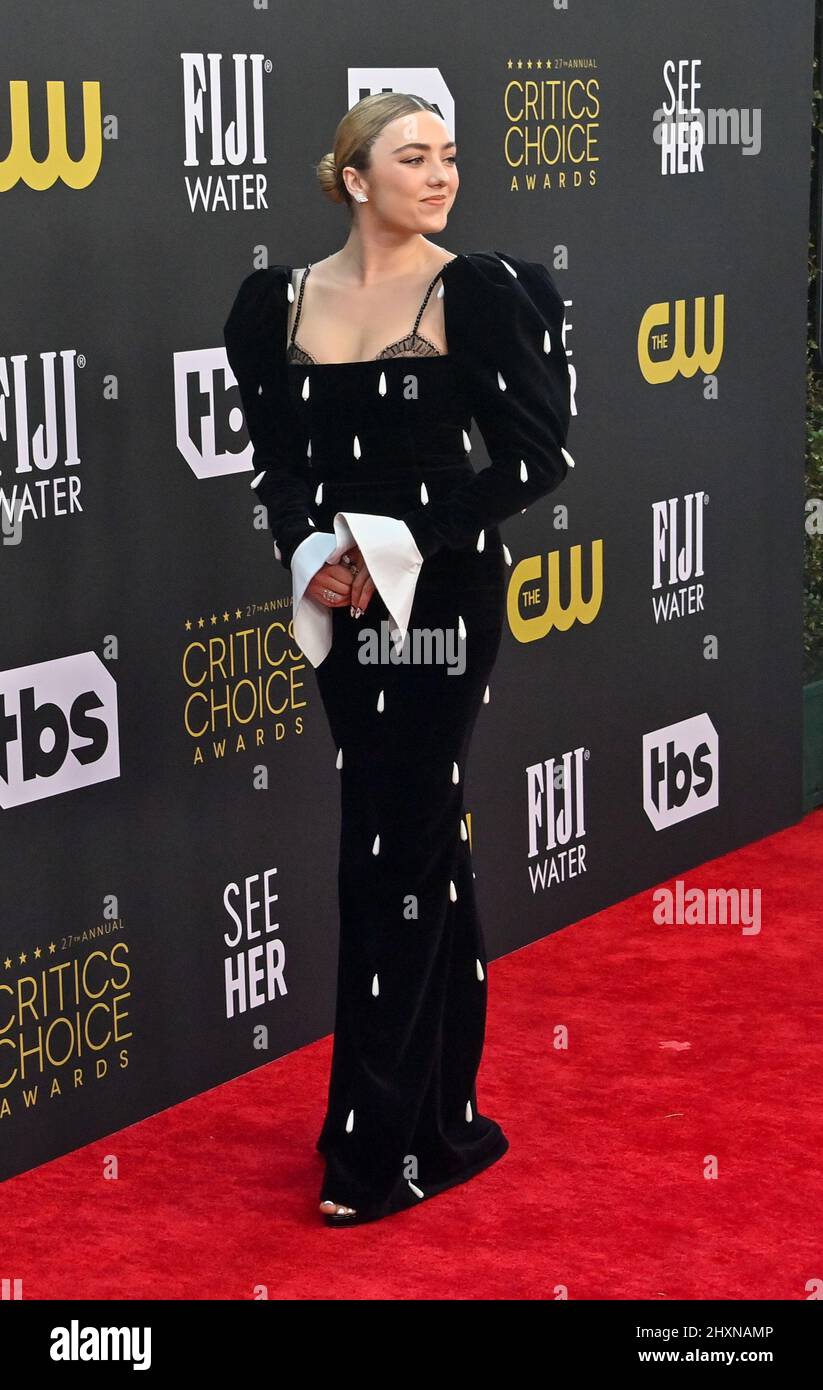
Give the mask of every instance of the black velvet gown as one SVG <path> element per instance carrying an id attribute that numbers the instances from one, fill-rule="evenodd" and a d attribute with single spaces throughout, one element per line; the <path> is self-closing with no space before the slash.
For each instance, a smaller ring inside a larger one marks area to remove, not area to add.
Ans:
<path id="1" fill-rule="evenodd" d="M 467 754 L 502 636 L 508 555 L 497 526 L 561 484 L 572 461 L 564 447 L 570 418 L 570 380 L 563 338 L 564 303 L 547 268 L 503 252 L 460 253 L 440 270 L 447 351 L 442 354 L 415 331 L 372 361 L 318 364 L 287 340 L 293 268 L 279 264 L 253 273 L 242 282 L 224 330 L 228 357 L 239 387 L 254 451 L 254 467 L 281 563 L 289 569 L 294 551 L 314 530 L 331 531 L 340 510 L 402 519 L 420 556 L 407 640 L 421 630 L 453 634 L 460 664 L 424 658 L 368 664 L 358 658 L 362 625 L 378 628 L 390 615 L 378 590 L 361 620 L 351 618 L 348 603 L 329 611 L 333 640 L 315 675 L 338 755 L 341 796 L 339 887 L 340 931 L 334 1043 L 326 1116 L 317 1144 L 326 1161 L 319 1198 L 356 1208 L 359 1220 L 373 1220 L 409 1207 L 470 1178 L 499 1159 L 509 1146 L 500 1124 L 480 1112 L 475 1083 L 484 1042 L 488 969 L 475 890 L 464 797 Z M 471 418 L 480 428 L 491 465 L 476 471 L 469 459 Z"/>

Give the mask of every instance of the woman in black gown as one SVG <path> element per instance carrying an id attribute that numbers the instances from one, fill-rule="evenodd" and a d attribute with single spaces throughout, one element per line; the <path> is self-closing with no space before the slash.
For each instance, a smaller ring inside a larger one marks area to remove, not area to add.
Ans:
<path id="1" fill-rule="evenodd" d="M 497 526 L 561 484 L 572 461 L 564 447 L 570 416 L 570 384 L 563 339 L 564 303 L 546 267 L 503 252 L 444 254 L 423 233 L 442 230 L 458 184 L 447 129 L 435 109 L 419 97 L 390 93 L 367 97 L 347 112 L 317 173 L 326 192 L 355 212 L 348 243 L 331 261 L 355 282 L 358 266 L 391 248 L 404 272 L 419 266 L 423 294 L 405 335 L 374 354 L 374 328 L 349 324 L 347 360 L 326 361 L 315 317 L 313 354 L 298 339 L 311 271 L 278 264 L 254 271 L 242 282 L 224 329 L 228 360 L 236 377 L 254 450 L 254 489 L 266 507 L 278 557 L 292 575 L 294 636 L 313 666 L 337 752 L 341 792 L 339 872 L 340 936 L 334 1043 L 327 1109 L 317 1147 L 326 1159 L 320 1206 L 329 1225 L 358 1224 L 405 1209 L 470 1178 L 499 1159 L 509 1146 L 501 1126 L 479 1111 L 475 1084 L 486 1028 L 487 964 L 475 897 L 463 793 L 469 744 L 502 636 L 508 554 Z M 476 472 L 469 459 L 471 418 L 480 428 L 492 465 Z M 371 661 L 363 658 L 364 610 L 374 642 Z M 443 192 L 445 203 L 423 201 Z"/>

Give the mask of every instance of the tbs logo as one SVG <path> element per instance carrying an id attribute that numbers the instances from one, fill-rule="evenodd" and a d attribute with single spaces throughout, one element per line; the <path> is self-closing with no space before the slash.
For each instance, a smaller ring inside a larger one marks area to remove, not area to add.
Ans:
<path id="1" fill-rule="evenodd" d="M 116 686 L 109 671 L 94 652 L 85 652 L 0 673 L 0 806 L 7 809 L 120 776 Z"/>
<path id="2" fill-rule="evenodd" d="M 704 713 L 643 735 L 643 782 L 644 810 L 655 829 L 660 830 L 718 806 L 719 776 L 718 735 L 708 715 Z"/>

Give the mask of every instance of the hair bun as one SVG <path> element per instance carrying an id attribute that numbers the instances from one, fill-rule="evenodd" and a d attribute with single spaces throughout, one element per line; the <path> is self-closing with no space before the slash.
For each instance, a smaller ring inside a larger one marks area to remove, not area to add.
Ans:
<path id="1" fill-rule="evenodd" d="M 344 201 L 344 196 L 340 186 L 338 171 L 333 152 L 330 151 L 323 155 L 316 167 L 316 173 L 323 193 L 333 201 L 338 203 Z"/>

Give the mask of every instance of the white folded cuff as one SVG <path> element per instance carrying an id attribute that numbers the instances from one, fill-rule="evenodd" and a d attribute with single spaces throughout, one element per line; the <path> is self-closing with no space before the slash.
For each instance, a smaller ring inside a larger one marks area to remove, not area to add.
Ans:
<path id="1" fill-rule="evenodd" d="M 393 635 L 399 646 L 405 641 L 418 577 L 423 557 L 407 525 L 399 519 L 375 514 L 338 511 L 333 520 L 334 532 L 316 532 L 304 539 L 293 553 L 291 563 L 293 579 L 293 631 L 298 644 L 313 666 L 318 667 L 327 654 L 332 642 L 332 609 L 305 595 L 305 590 L 314 574 L 326 563 L 336 563 L 354 544 L 360 548 L 375 586 L 395 624 Z"/>
<path id="2" fill-rule="evenodd" d="M 305 591 L 313 576 L 326 562 L 329 554 L 336 547 L 336 535 L 331 532 L 315 531 L 304 539 L 294 550 L 290 564 L 292 579 L 293 630 L 296 641 L 313 666 L 317 667 L 325 657 L 330 647 L 332 638 L 332 616 L 330 608 L 305 595 Z"/>
<path id="3" fill-rule="evenodd" d="M 418 577 L 423 561 L 423 557 L 406 523 L 399 519 L 386 516 L 345 511 L 338 511 L 332 521 L 339 544 L 334 558 L 339 558 L 354 542 L 360 548 L 375 586 L 395 624 L 392 635 L 401 647 L 406 637 Z"/>

